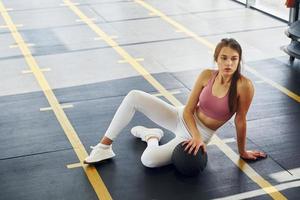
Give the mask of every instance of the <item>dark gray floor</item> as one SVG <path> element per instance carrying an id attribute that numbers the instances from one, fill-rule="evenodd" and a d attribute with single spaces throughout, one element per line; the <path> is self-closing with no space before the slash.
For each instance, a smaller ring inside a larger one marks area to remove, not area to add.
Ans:
<path id="1" fill-rule="evenodd" d="M 43 72 L 60 104 L 70 104 L 74 107 L 63 109 L 88 153 L 90 146 L 96 144 L 107 128 L 115 112 L 125 95 L 133 88 L 156 94 L 157 90 L 133 69 L 129 63 L 117 64 L 122 58 L 104 41 L 94 39 L 97 35 L 84 23 L 74 21 L 79 18 L 67 7 L 59 6 L 64 1 L 12 0 L 0 0 L 8 8 L 15 8 L 9 13 L 15 24 L 25 25 L 19 31 L 26 42 L 36 44 L 30 49 L 40 68 L 51 68 L 50 72 Z M 22 74 L 21 71 L 28 69 L 23 56 L 17 48 L 12 49 L 8 46 L 16 43 L 7 29 L 0 29 L 0 78 L 1 82 L 0 93 L 0 182 L 1 199 L 97 199 L 95 192 L 82 168 L 67 169 L 67 165 L 80 162 L 52 110 L 40 112 L 40 108 L 50 107 L 33 74 Z M 113 199 L 118 200 L 209 199 L 221 198 L 228 199 L 273 199 L 267 194 L 261 192 L 261 188 L 242 171 L 215 145 L 208 145 L 208 166 L 199 177 L 186 178 L 177 173 L 171 165 L 157 169 L 144 168 L 139 158 L 147 145 L 129 134 L 132 126 L 139 125 L 154 127 L 158 126 L 138 112 L 132 121 L 122 132 L 114 144 L 114 149 L 117 155 L 114 159 L 100 163 L 96 167 Z M 95 23 L 109 35 L 119 36 L 116 40 L 124 50 L 136 58 L 145 58 L 141 64 L 168 91 L 180 91 L 174 96 L 184 105 L 195 80 L 201 69 L 214 66 L 211 49 L 182 33 L 178 32 L 161 18 L 149 15 L 149 11 L 133 1 L 81 0 L 78 8 L 87 16 L 96 18 Z M 175 0 L 162 1 L 151 0 L 145 1 L 215 45 L 222 37 L 235 37 L 244 47 L 244 62 L 263 76 L 274 81 L 299 96 L 300 92 L 300 63 L 297 59 L 292 67 L 288 61 L 289 57 L 279 48 L 289 42 L 283 32 L 287 25 L 257 11 L 246 9 L 235 1 L 226 0 L 206 1 L 190 0 L 186 2 Z M 278 189 L 287 199 L 298 199 L 299 195 L 300 166 L 299 131 L 300 108 L 299 103 L 247 71 L 242 72 L 253 81 L 255 88 L 255 96 L 248 115 L 248 126 L 247 145 L 249 149 L 261 149 L 269 155 L 267 159 L 247 163 L 262 177 Z M 235 138 L 235 128 L 232 120 L 218 131 L 218 135 L 222 140 Z M 165 143 L 174 136 L 165 129 L 166 134 L 160 143 Z M 236 142 L 227 142 L 231 149 L 237 153 Z M 0 16 L 0 25 L 6 24 Z"/>

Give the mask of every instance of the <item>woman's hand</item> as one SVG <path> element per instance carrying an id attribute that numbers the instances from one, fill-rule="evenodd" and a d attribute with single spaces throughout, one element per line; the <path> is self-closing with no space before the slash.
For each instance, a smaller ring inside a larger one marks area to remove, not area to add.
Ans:
<path id="1" fill-rule="evenodd" d="M 247 160 L 257 160 L 259 158 L 266 158 L 267 155 L 263 152 L 259 151 L 255 151 L 256 150 L 252 151 L 246 151 L 240 154 L 240 157 Z"/>
<path id="2" fill-rule="evenodd" d="M 194 155 L 195 157 L 197 153 L 200 148 L 202 148 L 205 153 L 206 151 L 206 146 L 205 144 L 199 136 L 199 138 L 197 137 L 193 137 L 193 138 L 182 143 L 183 146 L 186 145 L 185 149 L 183 150 L 186 151 L 188 150 L 188 152 L 190 155 L 193 151 L 194 149 Z"/>

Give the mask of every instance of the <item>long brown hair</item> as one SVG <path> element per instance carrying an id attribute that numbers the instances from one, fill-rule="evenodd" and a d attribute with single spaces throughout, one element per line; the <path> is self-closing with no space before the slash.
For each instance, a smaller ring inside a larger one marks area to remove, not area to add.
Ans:
<path id="1" fill-rule="evenodd" d="M 235 39 L 231 38 L 224 38 L 218 43 L 215 49 L 214 55 L 214 59 L 216 63 L 220 52 L 223 47 L 228 47 L 238 52 L 239 56 L 239 59 L 237 68 L 232 77 L 230 86 L 229 91 L 229 97 L 228 101 L 229 107 L 230 112 L 233 113 L 236 111 L 237 105 L 237 82 L 241 76 L 241 67 L 242 53 L 242 49 L 240 45 Z"/>

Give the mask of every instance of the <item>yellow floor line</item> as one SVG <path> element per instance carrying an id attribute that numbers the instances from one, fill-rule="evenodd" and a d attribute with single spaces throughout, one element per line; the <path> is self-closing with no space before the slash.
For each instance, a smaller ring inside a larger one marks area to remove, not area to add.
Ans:
<path id="1" fill-rule="evenodd" d="M 144 1 L 140 0 L 135 0 L 136 4 L 137 3 L 149 11 L 156 14 L 156 15 L 160 17 L 175 28 L 177 30 L 181 30 L 182 32 L 196 40 L 198 42 L 204 45 L 213 50 L 215 49 L 215 45 L 214 45 L 205 39 L 201 37 L 200 37 L 195 33 L 185 27 L 179 23 L 167 16 L 163 13 Z M 279 84 L 265 77 L 258 72 L 254 69 L 247 65 L 245 65 L 245 69 L 258 77 L 262 79 L 267 83 L 276 88 L 288 96 L 300 103 L 300 96 L 285 88 Z"/>
<path id="2" fill-rule="evenodd" d="M 8 13 L 7 12 L 1 0 L 0 3 L 0 12 L 12 35 L 19 47 L 21 51 L 24 56 L 26 62 L 30 68 L 43 91 L 48 101 L 54 112 L 56 117 L 64 131 L 72 146 L 78 158 L 81 163 L 88 155 L 78 136 L 63 110 L 60 105 L 48 83 L 43 74 L 40 70 L 38 65 L 36 61 L 33 57 L 29 49 L 17 29 Z M 85 172 L 99 199 L 104 200 L 110 200 L 112 199 L 107 189 L 97 171 L 94 166 L 82 165 Z"/>
<path id="3" fill-rule="evenodd" d="M 252 168 L 243 160 L 226 144 L 218 137 L 213 137 L 212 142 L 212 143 L 217 145 L 224 153 L 228 158 L 240 168 L 240 170 L 247 174 L 250 179 L 256 183 L 268 194 L 274 199 L 279 200 L 284 200 L 288 199 L 275 188 L 275 187 L 262 177 Z"/>
<path id="4" fill-rule="evenodd" d="M 266 82 L 272 86 L 276 88 L 291 98 L 295 100 L 300 103 L 300 96 L 292 92 L 286 88 L 282 86 L 274 81 L 270 79 L 265 77 L 252 68 L 246 65 L 245 68 L 245 69 L 261 79 L 265 82 Z"/>
<path id="5" fill-rule="evenodd" d="M 175 106 L 181 106 L 182 104 L 155 79 L 152 76 L 145 68 L 134 59 L 134 57 L 129 54 L 123 49 L 118 45 L 118 43 L 113 40 L 94 23 L 88 19 L 88 17 L 69 0 L 64 0 L 64 3 L 69 6 L 70 9 L 81 19 L 97 34 L 120 55 L 123 59 L 128 61 L 133 67 L 135 69 L 154 87 L 167 99 Z M 232 150 L 231 150 L 229 146 L 222 141 L 219 137 L 215 136 L 214 142 L 225 154 L 227 156 L 250 178 L 261 187 L 268 194 L 275 199 L 279 199 L 283 200 L 286 199 L 280 192 L 267 181 L 265 180 L 248 165 L 245 161 L 241 160 L 237 154 Z M 204 40 L 200 38 L 198 39 L 202 41 L 213 47 L 213 45 Z M 171 19 L 167 18 L 170 22 L 174 22 Z M 154 10 L 153 14 L 154 13 L 161 14 Z M 180 29 L 185 28 L 180 25 Z"/>

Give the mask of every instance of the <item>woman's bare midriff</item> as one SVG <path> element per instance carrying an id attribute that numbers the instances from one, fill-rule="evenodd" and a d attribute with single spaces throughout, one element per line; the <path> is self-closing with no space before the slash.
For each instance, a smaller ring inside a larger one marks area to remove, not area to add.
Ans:
<path id="1" fill-rule="evenodd" d="M 205 115 L 204 113 L 197 109 L 196 114 L 199 120 L 208 128 L 213 130 L 217 130 L 220 127 L 225 123 L 227 122 L 225 121 L 221 121 L 213 119 Z"/>

